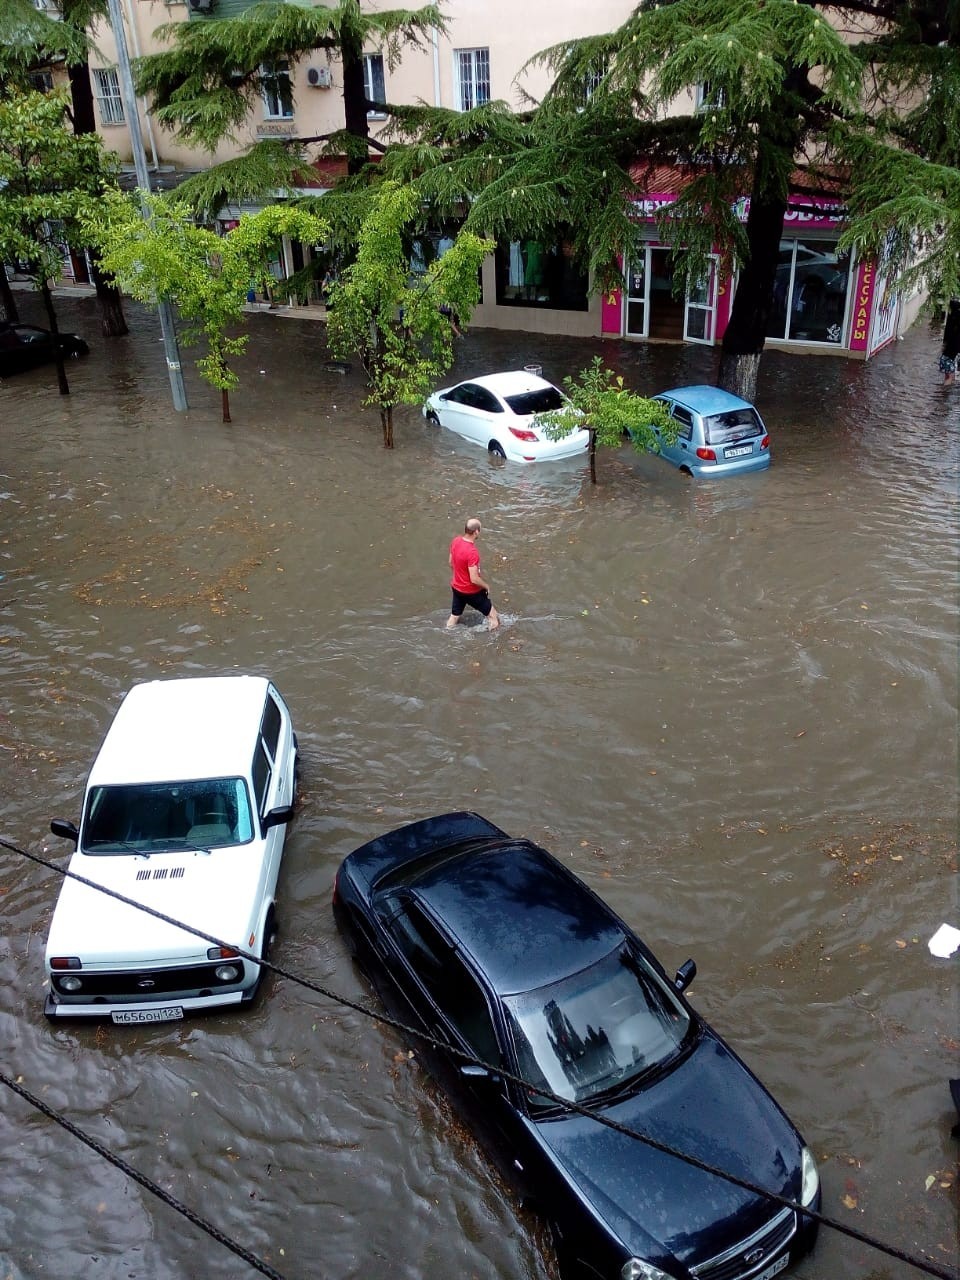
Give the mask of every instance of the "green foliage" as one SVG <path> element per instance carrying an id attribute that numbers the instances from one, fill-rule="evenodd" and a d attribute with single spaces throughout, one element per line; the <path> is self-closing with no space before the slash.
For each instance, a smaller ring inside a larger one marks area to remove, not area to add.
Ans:
<path id="1" fill-rule="evenodd" d="M 126 291 L 145 303 L 164 298 L 175 302 L 182 318 L 187 322 L 183 336 L 188 343 L 204 342 L 205 351 L 196 364 L 203 377 L 222 392 L 232 389 L 239 382 L 228 361 L 244 351 L 248 337 L 227 332 L 241 323 L 248 290 L 254 284 L 263 289 L 270 280 L 268 265 L 270 253 L 285 235 L 312 244 L 324 241 L 328 225 L 308 212 L 278 204 L 239 219 L 239 225 L 223 236 L 193 223 L 189 207 L 174 197 L 159 194 L 145 199 L 146 218 L 134 199 L 116 195 L 106 202 L 90 228 L 101 249 L 103 263 Z"/>
<path id="2" fill-rule="evenodd" d="M 316 179 L 316 171 L 307 163 L 302 149 L 275 139 L 264 139 L 238 157 L 201 171 L 182 182 L 177 188 L 177 198 L 189 206 L 200 220 L 211 220 L 227 207 L 256 201 L 269 191 L 279 198 L 289 199 L 295 196 L 299 188 Z"/>
<path id="3" fill-rule="evenodd" d="M 49 280 L 59 279 L 63 269 L 63 242 L 77 248 L 93 243 L 89 225 L 99 207 L 101 194 L 110 180 L 111 171 L 96 135 L 75 136 L 66 124 L 68 95 L 61 93 L 13 92 L 0 99 L 0 261 L 15 261 L 25 264 L 38 290 Z"/>
<path id="4" fill-rule="evenodd" d="M 590 432 L 591 475 L 595 483 L 595 452 L 598 447 L 619 448 L 628 436 L 637 452 L 660 451 L 654 427 L 660 429 L 664 438 L 671 443 L 676 439 L 676 423 L 660 401 L 638 395 L 625 387 L 623 378 L 604 366 L 600 357 L 596 355 L 591 363 L 577 375 L 564 378 L 564 390 L 575 411 L 560 410 L 538 417 L 546 435 L 553 440 L 562 439 L 574 430 L 585 429 Z"/>
<path id="5" fill-rule="evenodd" d="M 442 15 L 434 4 L 415 10 L 394 10 L 364 14 L 357 0 L 342 0 L 336 7 L 265 0 L 232 18 L 166 24 L 157 30 L 158 37 L 171 41 L 169 50 L 139 59 L 135 69 L 138 92 L 153 98 L 157 119 L 184 141 L 213 151 L 220 142 L 234 136 L 260 98 L 271 64 L 293 60 L 319 49 L 343 52 L 346 45 L 359 58 L 365 43 L 384 48 L 389 65 L 396 66 L 403 46 L 425 42 L 433 28 L 446 29 Z"/>
<path id="6" fill-rule="evenodd" d="M 89 20 L 88 6 L 84 6 L 80 21 L 74 21 L 71 13 L 65 13 L 66 21 L 62 21 L 40 10 L 29 0 L 0 0 L 0 82 L 7 91 L 15 85 L 24 91 L 28 86 L 27 73 L 34 68 L 63 58 L 69 63 L 78 63 L 86 60 L 88 43 L 83 29 Z M 66 11 L 76 6 L 65 4 Z"/>
<path id="7" fill-rule="evenodd" d="M 450 250 L 429 264 L 422 275 L 411 274 L 409 236 L 420 215 L 420 197 L 415 189 L 388 182 L 378 189 L 361 226 L 356 257 L 331 292 L 327 331 L 332 351 L 342 358 L 358 357 L 367 376 L 369 393 L 364 403 L 380 408 L 386 446 L 392 446 L 392 407 L 421 402 L 439 377 L 449 368 L 453 358 L 453 329 L 441 308 L 447 308 L 466 324 L 480 297 L 479 270 L 484 257 L 494 246 L 470 232 L 460 232 Z"/>

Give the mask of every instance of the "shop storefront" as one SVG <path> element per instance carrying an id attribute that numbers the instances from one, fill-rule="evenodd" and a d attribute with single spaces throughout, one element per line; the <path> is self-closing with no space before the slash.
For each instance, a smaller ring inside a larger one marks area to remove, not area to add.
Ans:
<path id="1" fill-rule="evenodd" d="M 767 333 L 767 345 L 868 357 L 896 335 L 899 305 L 896 296 L 888 294 L 881 274 L 869 263 L 857 263 L 838 247 L 843 208 L 835 203 L 807 198 L 787 210 L 780 244 L 774 296 Z M 682 298 L 674 295 L 669 249 L 658 238 L 656 215 L 675 198 L 663 193 L 637 202 L 636 211 L 645 228 L 645 246 L 625 269 L 625 289 L 603 301 L 602 334 L 636 340 L 671 340 L 712 345 L 723 338 L 737 281 L 721 276 L 718 257 L 711 259 L 706 274 Z M 738 202 L 737 215 L 745 222 L 749 208 L 749 199 Z"/>

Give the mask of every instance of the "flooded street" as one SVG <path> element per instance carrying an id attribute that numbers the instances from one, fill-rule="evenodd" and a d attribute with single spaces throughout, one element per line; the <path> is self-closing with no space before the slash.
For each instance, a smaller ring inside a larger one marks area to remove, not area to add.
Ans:
<path id="1" fill-rule="evenodd" d="M 757 399 L 774 443 L 770 471 L 711 483 L 690 481 L 654 457 L 601 452 L 597 487 L 579 461 L 531 469 L 499 464 L 405 408 L 396 414 L 396 450 L 384 452 L 376 410 L 361 407 L 361 373 L 327 371 L 323 325 L 257 314 L 230 425 L 219 422 L 219 396 L 188 370 L 189 415 L 173 412 L 156 320 L 130 305 L 132 337 L 105 343 L 90 298 L 61 304 L 60 324 L 89 338 L 91 357 L 68 365 L 72 396 L 59 397 L 52 367 L 0 384 L 0 836 L 65 864 L 71 847 L 48 834 L 51 816 L 77 820 L 85 775 L 122 693 L 145 678 L 251 671 L 271 675 L 290 705 L 303 754 L 302 807 L 289 831 L 280 877 L 277 964 L 379 1009 L 333 925 L 330 888 L 341 858 L 370 837 L 422 816 L 465 807 L 548 847 L 633 924 L 671 972 L 691 955 L 700 970 L 689 997 L 782 1103 L 820 1160 L 824 1213 L 943 1266 L 957 1265 L 956 1151 L 947 1078 L 960 1076 L 957 963 L 931 957 L 926 942 L 943 921 L 960 926 L 956 891 L 959 392 L 938 385 L 939 339 L 924 323 L 868 364 L 767 353 Z M 495 1170 L 393 1030 L 272 975 L 252 1009 L 142 1029 L 48 1023 L 43 1016 L 43 949 L 60 879 L 45 869 L 0 849 L 0 1068 L 287 1277 L 544 1278 L 552 1274 L 541 1228 L 502 1186 Z M 0 1116 L 0 1277 L 60 1280 L 227 1280 L 256 1272 L 6 1089 Z M 713 378 L 716 352 L 474 331 L 461 343 L 450 379 L 536 362 L 554 382 L 584 366 L 596 350 L 641 393 Z M 474 513 L 483 519 L 482 568 L 505 626 L 448 631 L 448 541 Z M 791 1273 L 805 1280 L 897 1280 L 916 1271 L 826 1229 L 813 1255 Z M 21 294 L 23 319 L 43 322 L 32 298 Z"/>

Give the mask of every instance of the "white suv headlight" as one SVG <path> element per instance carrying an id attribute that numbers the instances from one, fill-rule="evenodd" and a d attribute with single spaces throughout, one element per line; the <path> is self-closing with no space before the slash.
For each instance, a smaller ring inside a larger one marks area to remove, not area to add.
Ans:
<path id="1" fill-rule="evenodd" d="M 637 1258 L 630 1258 L 623 1265 L 620 1272 L 621 1280 L 675 1280 L 670 1275 L 652 1264 Z"/>
<path id="2" fill-rule="evenodd" d="M 802 1150 L 801 1157 L 801 1168 L 802 1172 L 801 1185 L 801 1202 L 805 1207 L 810 1205 L 816 1196 L 819 1188 L 819 1176 L 815 1160 L 809 1148 L 805 1146 Z"/>

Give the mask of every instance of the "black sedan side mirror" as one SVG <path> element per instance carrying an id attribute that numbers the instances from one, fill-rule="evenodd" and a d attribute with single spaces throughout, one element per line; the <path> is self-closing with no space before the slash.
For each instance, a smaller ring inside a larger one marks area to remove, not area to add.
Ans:
<path id="1" fill-rule="evenodd" d="M 264 832 L 275 826 L 285 824 L 292 820 L 294 812 L 293 806 L 289 805 L 276 807 L 268 812 L 264 817 L 262 821 L 262 828 Z"/>
<path id="2" fill-rule="evenodd" d="M 688 988 L 696 975 L 697 969 L 694 959 L 689 959 L 681 965 L 676 974 L 674 984 L 677 991 L 682 992 Z"/>
<path id="3" fill-rule="evenodd" d="M 50 827 L 51 832 L 56 836 L 72 840 L 76 844 L 79 837 L 79 831 L 75 824 L 66 820 L 56 818 L 51 820 Z"/>

